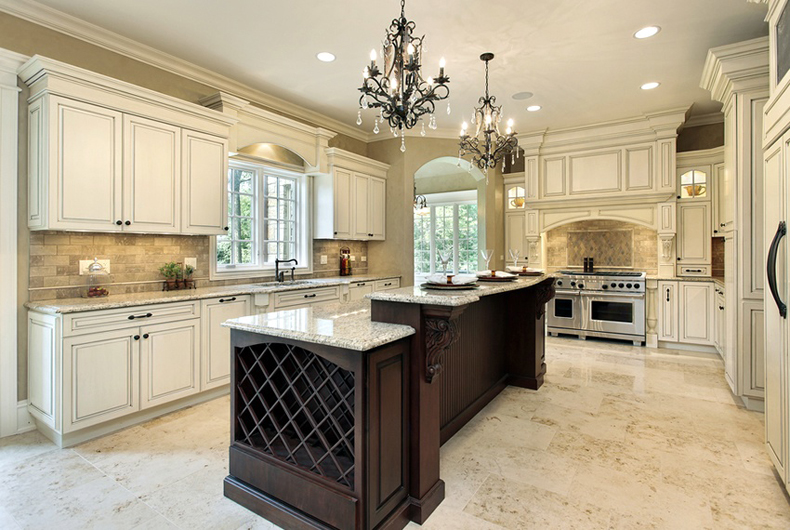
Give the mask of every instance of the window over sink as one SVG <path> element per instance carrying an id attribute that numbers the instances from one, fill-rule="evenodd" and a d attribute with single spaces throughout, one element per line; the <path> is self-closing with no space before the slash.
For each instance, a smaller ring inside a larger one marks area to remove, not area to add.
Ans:
<path id="1" fill-rule="evenodd" d="M 311 272 L 311 261 L 309 224 L 309 188 L 306 176 L 302 173 L 235 160 L 229 162 L 228 189 L 228 233 L 212 239 L 212 253 L 215 257 L 211 275 L 212 279 L 253 277 L 270 275 L 275 267 L 275 259 L 285 260 L 294 259 L 298 260 L 297 272 Z"/>

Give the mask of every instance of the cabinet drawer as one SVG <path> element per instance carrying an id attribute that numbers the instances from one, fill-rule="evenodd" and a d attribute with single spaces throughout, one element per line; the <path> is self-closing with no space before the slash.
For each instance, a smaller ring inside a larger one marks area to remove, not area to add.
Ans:
<path id="1" fill-rule="evenodd" d="M 385 290 L 396 289 L 400 287 L 400 278 L 392 278 L 394 279 L 378 280 L 375 283 L 375 291 L 380 291 Z"/>
<path id="2" fill-rule="evenodd" d="M 710 265 L 681 265 L 677 267 L 677 275 L 680 276 L 711 277 L 711 269 Z"/>
<path id="3" fill-rule="evenodd" d="M 334 286 L 324 288 L 300 290 L 280 293 L 275 293 L 274 298 L 274 309 L 284 309 L 308 305 L 321 302 L 335 301 L 339 300 L 339 286 Z"/>
<path id="4" fill-rule="evenodd" d="M 85 312 L 64 315 L 64 336 L 78 335 L 80 334 L 115 330 L 126 327 L 134 327 L 156 323 L 167 322 L 196 317 L 200 317 L 200 306 L 198 301 L 180 303 L 158 304 L 107 310 Z"/>

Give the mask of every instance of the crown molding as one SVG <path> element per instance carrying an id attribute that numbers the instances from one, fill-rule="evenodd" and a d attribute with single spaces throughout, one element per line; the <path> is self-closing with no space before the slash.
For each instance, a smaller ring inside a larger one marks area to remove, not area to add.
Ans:
<path id="1" fill-rule="evenodd" d="M 681 128 L 688 128 L 704 126 L 708 125 L 721 124 L 724 122 L 724 115 L 721 111 L 708 114 L 693 116 L 686 121 Z"/>
<path id="2" fill-rule="evenodd" d="M 727 107 L 729 101 L 736 92 L 758 88 L 767 88 L 769 83 L 769 38 L 765 36 L 738 43 L 712 48 L 708 52 L 700 83 L 700 87 L 710 92 L 713 100 L 721 102 Z"/>
<path id="3" fill-rule="evenodd" d="M 300 119 L 362 141 L 367 141 L 367 135 L 355 127 L 283 99 L 263 92 L 250 86 L 123 36 L 31 0 L 0 0 L 0 11 L 97 46 L 217 89 L 249 100 L 291 117 Z"/>

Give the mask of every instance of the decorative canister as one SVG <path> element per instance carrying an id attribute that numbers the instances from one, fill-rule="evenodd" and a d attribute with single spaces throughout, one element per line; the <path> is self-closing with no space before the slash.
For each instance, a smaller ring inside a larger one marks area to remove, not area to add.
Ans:
<path id="1" fill-rule="evenodd" d="M 109 282 L 109 274 L 103 265 L 99 262 L 98 258 L 94 258 L 94 262 L 88 266 L 88 284 L 84 292 L 84 296 L 89 298 L 109 296 L 109 292 L 106 286 Z"/>

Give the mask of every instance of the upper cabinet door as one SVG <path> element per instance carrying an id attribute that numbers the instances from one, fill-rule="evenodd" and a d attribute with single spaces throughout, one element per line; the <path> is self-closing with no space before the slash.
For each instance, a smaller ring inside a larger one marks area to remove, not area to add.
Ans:
<path id="1" fill-rule="evenodd" d="M 334 204 L 333 208 L 334 224 L 334 237 L 338 239 L 348 239 L 352 238 L 352 172 L 337 168 L 334 170 Z"/>
<path id="2" fill-rule="evenodd" d="M 181 233 L 190 234 L 220 235 L 226 233 L 227 215 L 228 143 L 225 139 L 183 129 L 182 134 L 182 216 Z"/>
<path id="3" fill-rule="evenodd" d="M 382 179 L 371 177 L 369 183 L 369 218 L 368 226 L 370 233 L 369 238 L 373 240 L 385 240 L 386 208 L 386 181 Z"/>
<path id="4" fill-rule="evenodd" d="M 49 184 L 50 204 L 49 229 L 74 230 L 118 231 L 122 227 L 116 223 L 121 220 L 122 192 L 122 114 L 102 107 L 52 96 L 50 111 L 50 124 L 49 165 L 50 177 Z"/>
<path id="5" fill-rule="evenodd" d="M 711 259 L 710 251 L 711 247 L 710 208 L 710 202 L 693 202 L 683 203 L 679 202 L 677 207 L 679 224 L 678 245 L 678 262 L 682 264 L 709 264 Z"/>
<path id="6" fill-rule="evenodd" d="M 352 206 L 353 210 L 352 219 L 353 230 L 352 235 L 353 239 L 370 239 L 371 233 L 369 223 L 370 200 L 369 202 L 370 177 L 362 174 L 354 173 L 352 181 Z"/>
<path id="7" fill-rule="evenodd" d="M 178 233 L 180 221 L 180 172 L 181 128 L 134 116 L 124 115 L 124 206 L 123 210 L 124 230 L 152 233 L 160 232 L 167 233 Z"/>

